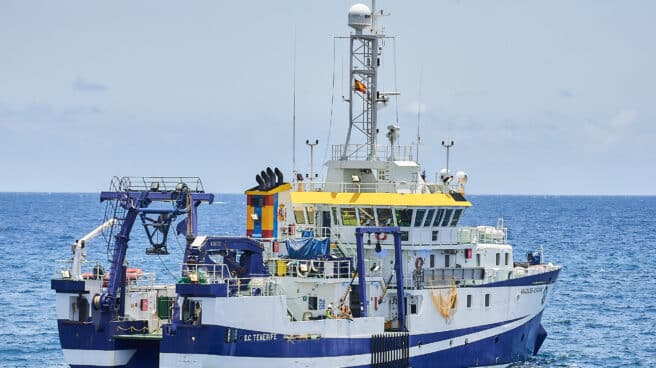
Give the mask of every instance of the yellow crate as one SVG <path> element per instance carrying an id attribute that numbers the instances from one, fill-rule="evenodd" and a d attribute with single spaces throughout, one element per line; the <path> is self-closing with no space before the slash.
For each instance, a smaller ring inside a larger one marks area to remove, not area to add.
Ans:
<path id="1" fill-rule="evenodd" d="M 287 261 L 282 259 L 278 259 L 276 263 L 276 275 L 279 276 L 285 276 L 287 272 Z"/>

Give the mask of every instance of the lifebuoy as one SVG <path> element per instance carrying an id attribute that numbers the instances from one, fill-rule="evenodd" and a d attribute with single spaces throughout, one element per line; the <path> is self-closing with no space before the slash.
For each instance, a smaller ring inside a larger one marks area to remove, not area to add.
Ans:
<path id="1" fill-rule="evenodd" d="M 376 233 L 375 236 L 376 239 L 380 241 L 383 241 L 387 239 L 387 233 Z"/>
<path id="2" fill-rule="evenodd" d="M 423 267 L 424 263 L 424 261 L 422 257 L 417 257 L 415 261 L 415 266 L 417 270 L 421 269 Z"/>

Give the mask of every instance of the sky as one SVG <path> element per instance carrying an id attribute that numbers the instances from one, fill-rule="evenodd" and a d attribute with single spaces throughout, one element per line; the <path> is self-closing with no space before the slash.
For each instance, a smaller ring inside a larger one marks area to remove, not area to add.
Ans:
<path id="1" fill-rule="evenodd" d="M 348 36 L 347 11 L 355 1 L 192 1 L 114 1 L 110 2 L 2 0 L 0 8 L 0 191 L 55 192 L 94 192 L 106 189 L 112 176 L 201 176 L 208 192 L 239 193 L 255 184 L 255 175 L 267 166 L 278 167 L 290 177 L 294 156 L 298 171 L 309 170 L 309 151 L 304 141 L 318 139 L 314 167 L 330 158 L 331 145 L 344 143 L 347 126 L 346 84 L 347 42 L 334 36 Z M 385 34 L 391 36 L 383 51 L 380 90 L 397 90 L 402 94 L 380 110 L 380 127 L 397 122 L 401 127 L 401 144 L 415 144 L 420 131 L 419 161 L 431 179 L 446 164 L 441 140 L 455 140 L 449 167 L 469 173 L 468 194 L 656 194 L 656 70 L 656 2 L 633 0 L 465 0 L 401 1 L 379 0 L 376 5 L 390 15 L 378 20 Z M 292 100 L 296 94 L 296 156 L 292 148 Z"/>

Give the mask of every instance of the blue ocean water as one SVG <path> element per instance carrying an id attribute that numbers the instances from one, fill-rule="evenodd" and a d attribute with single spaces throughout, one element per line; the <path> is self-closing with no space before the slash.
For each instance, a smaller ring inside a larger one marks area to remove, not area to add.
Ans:
<path id="1" fill-rule="evenodd" d="M 474 207 L 465 214 L 461 223 L 465 225 L 496 224 L 497 218 L 503 217 L 510 232 L 509 239 L 514 246 L 515 259 L 523 259 L 527 251 L 544 247 L 546 261 L 561 264 L 564 268 L 543 318 L 543 323 L 549 334 L 538 356 L 517 367 L 656 367 L 656 281 L 654 276 L 656 264 L 656 197 L 532 196 L 471 196 Z M 56 330 L 54 292 L 49 288 L 55 260 L 69 258 L 73 241 L 90 231 L 103 220 L 104 208 L 95 194 L 0 193 L 0 345 L 0 367 L 65 367 Z M 219 203 L 200 210 L 200 232 L 216 235 L 245 234 L 245 198 L 241 195 L 218 195 L 216 199 Z M 182 244 L 173 240 L 170 247 L 171 255 L 161 257 L 144 255 L 143 234 L 132 237 L 128 258 L 146 271 L 156 271 L 160 282 L 172 282 L 177 279 L 171 271 L 176 269 L 182 253 Z M 89 259 L 105 260 L 105 240 L 98 238 L 90 244 Z"/>

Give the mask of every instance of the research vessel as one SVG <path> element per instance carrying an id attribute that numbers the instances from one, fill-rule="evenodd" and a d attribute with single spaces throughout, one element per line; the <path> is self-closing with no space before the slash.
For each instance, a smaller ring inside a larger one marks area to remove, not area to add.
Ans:
<path id="1" fill-rule="evenodd" d="M 253 188 L 245 189 L 246 205 L 244 216 L 246 234 L 222 236 L 198 234 L 198 207 L 215 201 L 198 178 L 115 178 L 99 198 L 108 205 L 104 222 L 72 245 L 73 258 L 59 262 L 51 284 L 56 293 L 57 324 L 65 362 L 72 367 L 445 367 L 504 366 L 527 359 L 538 352 L 547 334 L 541 323 L 542 314 L 561 267 L 543 262 L 541 252 L 530 252 L 526 260 L 516 261 L 502 220 L 493 226 L 458 226 L 471 204 L 465 196 L 468 174 L 447 168 L 437 171 L 432 182 L 417 161 L 417 146 L 399 144 L 400 126 L 391 123 L 379 134 L 378 109 L 397 93 L 381 91 L 376 86 L 385 36 L 376 28 L 376 20 L 382 13 L 358 3 L 347 13 L 350 27 L 349 124 L 345 143 L 333 147 L 323 183 L 317 181 L 314 174 L 303 176 L 295 172 L 287 182 L 279 169 L 266 168 L 257 173 Z M 183 237 L 184 251 L 175 284 L 159 284 L 145 264 L 137 267 L 127 261 L 128 247 L 161 257 L 168 254 L 169 235 Z M 107 242 L 109 264 L 87 261 L 87 249 L 101 233 Z M 129 240 L 134 226 L 145 228 L 146 246 L 135 245 Z"/>

